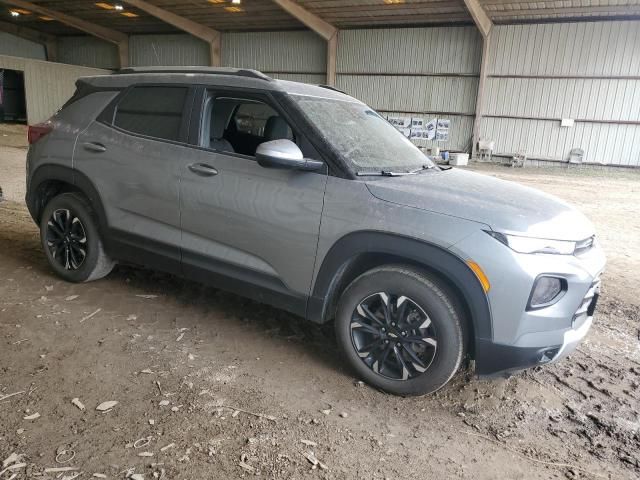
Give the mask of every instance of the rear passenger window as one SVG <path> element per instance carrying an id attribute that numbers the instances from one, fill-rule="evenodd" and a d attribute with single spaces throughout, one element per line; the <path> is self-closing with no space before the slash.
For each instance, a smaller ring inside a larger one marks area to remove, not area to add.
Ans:
<path id="1" fill-rule="evenodd" d="M 131 132 L 161 139 L 176 141 L 180 139 L 180 130 L 185 102 L 188 91 L 188 87 L 152 87 L 133 87 L 117 105 L 113 124 L 124 130 Z"/>

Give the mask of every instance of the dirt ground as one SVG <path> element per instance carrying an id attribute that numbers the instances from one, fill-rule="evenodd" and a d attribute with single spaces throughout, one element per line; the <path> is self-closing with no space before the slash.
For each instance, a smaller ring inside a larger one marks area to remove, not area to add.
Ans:
<path id="1" fill-rule="evenodd" d="M 637 296 L 640 283 L 640 175 L 630 172 L 544 170 L 473 167 L 487 173 L 531 185 L 571 201 L 592 218 L 609 257 L 602 300 L 589 338 L 570 359 L 505 379 L 477 380 L 470 368 L 460 372 L 450 385 L 431 397 L 401 398 L 384 394 L 357 382 L 339 358 L 331 326 L 317 328 L 281 311 L 178 278 L 132 267 L 119 267 L 106 279 L 86 285 L 67 284 L 53 275 L 40 248 L 38 233 L 23 203 L 24 149 L 15 139 L 0 145 L 0 183 L 8 200 L 0 203 L 0 462 L 17 453 L 0 470 L 0 480 L 98 478 L 226 479 L 258 476 L 262 478 L 385 479 L 431 478 L 494 479 L 636 479 L 640 477 L 640 301 Z M 106 400 L 119 402 L 105 413 L 95 409 Z"/>

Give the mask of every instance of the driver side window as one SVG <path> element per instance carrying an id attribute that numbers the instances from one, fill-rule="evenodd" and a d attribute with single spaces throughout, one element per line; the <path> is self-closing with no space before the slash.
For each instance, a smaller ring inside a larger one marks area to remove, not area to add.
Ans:
<path id="1" fill-rule="evenodd" d="M 277 111 L 267 104 L 257 100 L 232 97 L 215 97 L 211 96 L 207 100 L 204 111 L 203 127 L 201 135 L 201 145 L 216 151 L 234 153 L 254 157 L 257 147 L 262 143 L 273 140 L 284 139 L 295 141 L 293 131 L 283 117 L 279 115 Z"/>

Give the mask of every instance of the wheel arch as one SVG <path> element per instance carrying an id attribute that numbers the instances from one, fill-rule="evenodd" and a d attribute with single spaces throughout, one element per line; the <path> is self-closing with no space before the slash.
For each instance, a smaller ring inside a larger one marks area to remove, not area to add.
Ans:
<path id="1" fill-rule="evenodd" d="M 26 201 L 30 213 L 35 222 L 39 223 L 41 215 L 46 205 L 53 197 L 62 193 L 75 192 L 81 193 L 87 198 L 97 215 L 98 225 L 101 232 L 107 232 L 106 216 L 101 199 L 93 183 L 83 174 L 69 167 L 46 164 L 38 167 L 31 176 Z"/>
<path id="2" fill-rule="evenodd" d="M 492 338 L 491 314 L 488 299 L 479 281 L 473 272 L 462 259 L 440 246 L 408 237 L 376 231 L 362 231 L 349 234 L 337 241 L 331 248 L 323 260 L 315 280 L 307 313 L 309 319 L 317 323 L 325 323 L 333 318 L 341 294 L 348 285 L 361 274 L 373 268 L 387 264 L 404 264 L 426 270 L 440 278 L 459 298 L 469 319 L 470 337 L 476 343 L 479 338 Z"/>

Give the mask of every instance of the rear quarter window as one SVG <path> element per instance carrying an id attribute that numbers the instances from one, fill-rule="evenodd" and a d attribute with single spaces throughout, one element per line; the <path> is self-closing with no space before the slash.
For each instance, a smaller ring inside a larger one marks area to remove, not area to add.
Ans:
<path id="1" fill-rule="evenodd" d="M 179 141 L 183 113 L 188 92 L 188 87 L 178 87 L 150 86 L 148 87 L 135 87 L 129 90 L 116 106 L 113 125 L 129 132 L 161 139 Z"/>

